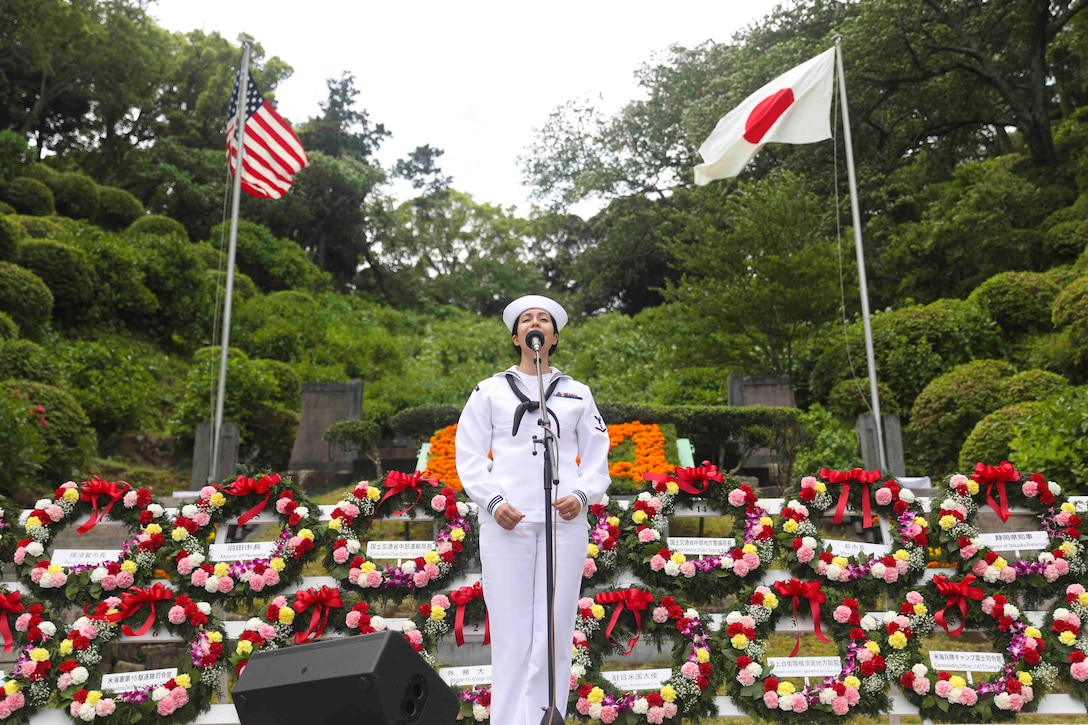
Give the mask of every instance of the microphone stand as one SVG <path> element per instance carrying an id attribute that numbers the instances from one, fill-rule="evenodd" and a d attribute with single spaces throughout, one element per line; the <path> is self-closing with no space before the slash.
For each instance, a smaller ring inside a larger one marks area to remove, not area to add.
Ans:
<path id="1" fill-rule="evenodd" d="M 554 466 L 558 457 L 555 436 L 551 428 L 545 398 L 542 371 L 542 364 L 539 347 L 534 345 L 534 361 L 537 378 L 541 436 L 533 436 L 534 445 L 542 445 L 544 454 L 543 480 L 546 554 L 548 668 L 549 700 L 541 721 L 541 725 L 564 725 L 564 720 L 556 706 L 555 695 L 556 687 L 555 662 L 555 625 L 554 621 L 555 599 L 555 576 L 552 492 L 552 487 L 558 485 L 558 478 L 554 478 Z"/>

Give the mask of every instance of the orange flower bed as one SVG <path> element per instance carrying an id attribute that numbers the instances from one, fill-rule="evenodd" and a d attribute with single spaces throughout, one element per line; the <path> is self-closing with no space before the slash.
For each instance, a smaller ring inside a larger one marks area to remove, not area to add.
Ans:
<path id="1" fill-rule="evenodd" d="M 666 459 L 666 438 L 658 425 L 636 422 L 609 425 L 610 451 L 630 438 L 634 443 L 634 461 L 616 461 L 610 463 L 609 472 L 613 478 L 625 478 L 642 483 L 644 473 L 670 473 L 675 468 Z M 457 474 L 455 459 L 455 439 L 457 424 L 438 430 L 430 439 L 430 449 L 427 467 L 429 474 L 457 490 L 461 490 L 462 486 Z"/>

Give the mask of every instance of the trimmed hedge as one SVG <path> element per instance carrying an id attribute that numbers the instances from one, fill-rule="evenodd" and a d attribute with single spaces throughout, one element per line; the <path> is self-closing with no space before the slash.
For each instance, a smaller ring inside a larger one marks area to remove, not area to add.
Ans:
<path id="1" fill-rule="evenodd" d="M 49 240 L 27 240 L 21 246 L 19 252 L 19 264 L 32 271 L 46 283 L 53 295 L 53 318 L 66 326 L 79 326 L 95 319 L 95 311 L 97 279 L 91 261 L 83 251 L 75 247 Z"/>
<path id="2" fill-rule="evenodd" d="M 1061 264 L 1067 264 L 1077 259 L 1080 254 L 1088 247 L 1088 219 L 1081 219 L 1062 222 L 1049 229 L 1044 236 L 1044 247 L 1049 256 Z"/>
<path id="3" fill-rule="evenodd" d="M 0 340 L 9 340 L 19 338 L 19 328 L 10 315 L 5 312 L 0 311 Z"/>
<path id="4" fill-rule="evenodd" d="M 1054 301 L 1052 311 L 1054 325 L 1068 334 L 1072 345 L 1079 350 L 1075 363 L 1080 364 L 1088 360 L 1088 275 L 1077 279 L 1062 290 Z"/>
<path id="5" fill-rule="evenodd" d="M 24 176 L 19 176 L 5 183 L 0 189 L 0 199 L 10 204 L 18 213 L 34 216 L 49 216 L 55 214 L 55 203 L 52 191 L 43 182 Z"/>
<path id="6" fill-rule="evenodd" d="M 1051 307 L 1062 287 L 1051 274 L 1028 272 L 1004 272 L 995 275 L 977 287 L 967 300 L 976 304 L 1006 333 L 1015 335 L 1031 332 L 1044 332 L 1052 329 Z"/>
<path id="7" fill-rule="evenodd" d="M 1001 461 L 1010 459 L 1012 442 L 1020 428 L 1031 412 L 1041 404 L 1037 401 L 1027 401 L 1006 406 L 992 412 L 977 422 L 959 450 L 958 465 L 960 471 L 972 470 L 978 461 Z"/>
<path id="8" fill-rule="evenodd" d="M 853 426 L 858 416 L 871 413 L 871 395 L 868 375 L 862 378 L 841 381 L 834 386 L 828 396 L 827 409 L 839 419 L 848 422 Z M 878 380 L 878 395 L 880 400 L 881 414 L 898 414 L 902 412 L 889 386 Z"/>
<path id="9" fill-rule="evenodd" d="M 150 235 L 167 236 L 176 235 L 188 241 L 189 237 L 186 228 L 179 222 L 169 217 L 160 215 L 144 215 L 133 221 L 125 231 L 126 236 Z"/>
<path id="10" fill-rule="evenodd" d="M 20 134 L 11 130 L 5 129 L 0 131 L 0 184 L 19 175 L 24 167 L 27 160 L 28 147 L 25 138 Z"/>
<path id="11" fill-rule="evenodd" d="M 1034 404 L 1018 429 L 1018 434 L 1011 442 L 1012 453 L 1008 459 L 1022 470 L 1040 471 L 1050 479 L 1061 483 L 1064 491 L 1078 495 L 1088 493 L 1088 386 L 1080 386 Z"/>
<path id="12" fill-rule="evenodd" d="M 18 252 L 18 245 L 25 235 L 25 231 L 17 221 L 6 216 L 0 216 L 0 261 L 7 261 L 11 262 L 16 260 Z"/>
<path id="13" fill-rule="evenodd" d="M 62 219 L 58 217 L 41 217 L 26 215 L 16 215 L 15 220 L 19 222 L 25 232 L 24 238 L 39 239 L 54 239 L 62 233 L 62 227 L 58 220 Z"/>
<path id="14" fill-rule="evenodd" d="M 61 370 L 52 353 L 47 351 L 41 346 L 27 339 L 12 339 L 0 341 L 0 380 L 13 379 L 22 379 L 59 386 L 62 382 Z"/>
<path id="15" fill-rule="evenodd" d="M 7 262 L 0 261 L 0 311 L 6 312 L 17 325 L 26 337 L 37 339 L 44 331 L 52 315 L 54 302 L 52 293 L 44 281 L 33 272 L 23 267 Z"/>
<path id="16" fill-rule="evenodd" d="M 142 267 L 144 263 L 139 251 L 130 242 L 115 234 L 105 233 L 101 230 L 86 223 L 80 223 L 76 226 L 58 232 L 56 240 L 82 250 L 90 260 L 96 281 L 95 304 L 98 317 L 105 322 L 120 322 L 133 329 L 142 329 L 148 326 L 159 309 L 158 300 L 144 282 L 145 277 Z"/>
<path id="17" fill-rule="evenodd" d="M 290 240 L 277 239 L 268 228 L 256 223 L 241 220 L 238 225 L 236 261 L 238 268 L 251 277 L 261 291 L 268 292 L 283 290 L 301 290 L 308 291 L 329 288 L 329 276 L 311 262 L 304 249 Z M 212 227 L 211 239 L 227 238 L 229 232 L 229 222 Z"/>
<path id="18" fill-rule="evenodd" d="M 1000 381 L 1000 393 L 1007 404 L 1045 399 L 1061 393 L 1069 388 L 1069 382 L 1062 376 L 1046 370 L 1034 369 L 1022 371 Z"/>
<path id="19" fill-rule="evenodd" d="M 89 177 L 83 174 L 74 172 L 58 173 L 53 179 L 45 182 L 53 192 L 56 208 L 59 215 L 74 219 L 93 220 L 98 217 L 99 196 L 98 185 Z"/>
<path id="20" fill-rule="evenodd" d="M 109 186 L 98 186 L 98 207 L 95 219 L 96 223 L 103 228 L 110 231 L 121 231 L 127 228 L 144 214 L 144 206 L 138 199 L 126 190 Z"/>

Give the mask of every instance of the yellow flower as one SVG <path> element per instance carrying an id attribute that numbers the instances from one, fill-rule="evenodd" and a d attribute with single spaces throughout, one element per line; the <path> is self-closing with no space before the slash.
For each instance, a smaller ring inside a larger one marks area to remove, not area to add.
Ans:
<path id="1" fill-rule="evenodd" d="M 699 663 L 705 663 L 709 661 L 710 655 L 708 650 L 704 648 L 697 648 L 695 654 L 696 654 L 696 658 Z"/>
<path id="2" fill-rule="evenodd" d="M 679 491 L 679 487 L 677 483 L 673 481 L 667 481 L 666 486 L 667 492 L 671 495 L 676 495 Z"/>
<path id="3" fill-rule="evenodd" d="M 667 702 L 674 702 L 677 696 L 677 692 L 673 686 L 667 684 L 661 688 L 660 693 L 663 700 Z"/>
<path id="4" fill-rule="evenodd" d="M 80 497 L 80 491 L 76 488 L 67 488 L 62 495 L 62 499 L 67 502 L 74 503 L 78 501 Z"/>
<path id="5" fill-rule="evenodd" d="M 914 614 L 918 616 L 922 616 L 927 615 L 928 609 L 924 603 L 918 602 L 913 607 Z"/>
<path id="6" fill-rule="evenodd" d="M 308 528 L 304 528 L 299 530 L 297 534 L 300 538 L 312 540 L 315 538 L 312 530 Z"/>
<path id="7" fill-rule="evenodd" d="M 590 609 L 591 613 L 595 620 L 602 620 L 605 615 L 605 611 L 603 605 L 597 604 L 593 604 Z"/>
<path id="8" fill-rule="evenodd" d="M 102 696 L 102 692 L 98 690 L 93 690 L 88 693 L 86 700 L 87 704 L 95 705 L 101 700 Z"/>
<path id="9" fill-rule="evenodd" d="M 171 533 L 171 537 L 174 542 L 179 542 L 185 539 L 188 535 L 188 531 L 183 527 L 175 527 Z"/>
<path id="10" fill-rule="evenodd" d="M 286 625 L 292 624 L 295 617 L 295 611 L 290 607 L 281 607 L 278 614 L 278 619 L 279 623 Z"/>
<path id="11" fill-rule="evenodd" d="M 749 553 L 754 554 L 758 552 L 754 544 L 749 543 L 742 546 L 742 553 L 748 554 Z"/>
<path id="12" fill-rule="evenodd" d="M 1058 638 L 1060 642 L 1064 645 L 1068 646 L 1072 646 L 1076 641 L 1077 637 L 1073 632 L 1069 631 L 1062 631 Z"/>
<path id="13" fill-rule="evenodd" d="M 777 689 L 777 694 L 780 696 L 785 696 L 794 694 L 795 690 L 795 686 L 791 682 L 787 681 L 781 681 Z"/>
<path id="14" fill-rule="evenodd" d="M 815 485 L 814 489 L 818 495 L 826 492 L 826 483 L 818 481 Z"/>
<path id="15" fill-rule="evenodd" d="M 774 524 L 770 516 L 762 516 L 759 521 L 760 525 L 764 527 L 770 527 Z"/>
<path id="16" fill-rule="evenodd" d="M 949 513 L 939 518 L 939 525 L 942 529 L 947 531 L 954 527 L 957 523 L 957 519 Z"/>
<path id="17" fill-rule="evenodd" d="M 928 528 L 928 520 L 923 517 L 919 516 L 915 518 L 914 523 L 921 528 L 924 529 Z"/>
<path id="18" fill-rule="evenodd" d="M 450 539 L 453 541 L 463 541 L 466 535 L 464 530 L 459 527 L 454 527 L 450 532 Z"/>
<path id="19" fill-rule="evenodd" d="M 365 561 L 360 568 L 360 571 L 365 574 L 370 572 L 374 570 L 377 566 L 371 561 Z"/>
<path id="20" fill-rule="evenodd" d="M 1062 503 L 1060 508 L 1062 512 L 1072 514 L 1076 513 L 1075 505 L 1069 501 Z"/>
<path id="21" fill-rule="evenodd" d="M 605 693 L 600 687 L 594 687 L 587 696 L 587 700 L 592 703 L 599 703 L 603 701 Z"/>
<path id="22" fill-rule="evenodd" d="M 430 619 L 434 621 L 440 621 L 444 619 L 446 615 L 446 609 L 439 605 L 432 605 L 430 615 Z"/>
<path id="23" fill-rule="evenodd" d="M 880 646 L 875 641 L 869 640 L 865 642 L 865 646 L 872 654 L 876 655 L 880 653 Z"/>
<path id="24" fill-rule="evenodd" d="M 861 684 L 859 679 L 853 675 L 849 675 L 843 679 L 843 684 L 847 687 L 854 689 L 859 689 Z"/>
<path id="25" fill-rule="evenodd" d="M 62 566 L 54 564 L 51 564 L 47 567 L 47 571 L 51 574 L 61 574 L 64 570 Z"/>
<path id="26" fill-rule="evenodd" d="M 783 530 L 787 533 L 791 534 L 796 532 L 799 527 L 798 523 L 792 519 L 788 519 L 783 525 Z"/>
<path id="27" fill-rule="evenodd" d="M 206 634 L 209 641 L 213 643 L 217 643 L 222 642 L 223 636 L 221 632 L 212 630 L 213 631 L 207 631 Z"/>
<path id="28" fill-rule="evenodd" d="M 191 686 L 191 680 L 190 675 L 186 674 L 178 674 L 174 679 L 176 684 L 181 687 L 188 690 Z"/>
<path id="29" fill-rule="evenodd" d="M 749 639 L 744 633 L 737 633 L 730 639 L 731 643 L 737 650 L 744 650 L 749 645 Z"/>
<path id="30" fill-rule="evenodd" d="M 1026 627 L 1024 633 L 1026 637 L 1035 638 L 1041 638 L 1042 635 L 1040 630 L 1034 626 L 1028 625 L 1030 626 Z"/>
<path id="31" fill-rule="evenodd" d="M 679 565 L 683 565 L 686 561 L 686 557 L 682 554 L 678 552 L 674 552 L 670 557 L 671 561 Z"/>
<path id="32" fill-rule="evenodd" d="M 41 527 L 42 523 L 40 519 L 36 516 L 29 516 L 25 524 L 25 527 L 28 531 L 35 528 Z"/>
<path id="33" fill-rule="evenodd" d="M 962 676 L 954 675 L 950 678 L 949 683 L 953 688 L 961 689 L 967 686 L 966 680 Z"/>
<path id="34" fill-rule="evenodd" d="M 229 567 L 228 563 L 224 562 L 219 562 L 214 565 L 213 572 L 215 576 L 221 578 L 229 575 Z"/>
<path id="35" fill-rule="evenodd" d="M 371 501 L 378 501 L 381 497 L 381 491 L 379 488 L 368 486 L 366 493 L 366 498 Z"/>
<path id="36" fill-rule="evenodd" d="M 1059 547 L 1063 552 L 1065 554 L 1066 558 L 1070 558 L 1076 555 L 1077 551 L 1077 547 L 1076 543 L 1069 541 L 1065 541 Z"/>
<path id="37" fill-rule="evenodd" d="M 162 528 L 159 524 L 155 523 L 151 523 L 145 528 L 145 532 L 150 535 L 162 534 Z"/>
<path id="38" fill-rule="evenodd" d="M 849 562 L 847 558 L 838 556 L 832 558 L 832 564 L 844 568 L 848 566 Z"/>
<path id="39" fill-rule="evenodd" d="M 1033 677 L 1030 672 L 1024 671 L 1020 671 L 1017 676 L 1022 685 L 1028 686 L 1032 686 L 1033 682 Z"/>
<path id="40" fill-rule="evenodd" d="M 898 650 L 902 649 L 906 646 L 908 641 L 906 636 L 902 631 L 897 631 L 888 637 L 888 641 L 889 645 Z"/>
<path id="41" fill-rule="evenodd" d="M 249 656 L 252 651 L 252 642 L 245 640 L 239 640 L 236 649 L 236 653 L 241 656 Z"/>
<path id="42" fill-rule="evenodd" d="M 992 565 L 999 571 L 1000 571 L 1006 568 L 1008 564 L 1004 558 L 999 556 L 995 560 Z"/>
<path id="43" fill-rule="evenodd" d="M 30 653 L 30 659 L 36 662 L 45 662 L 49 660 L 49 651 L 40 647 L 34 647 Z"/>
<path id="44" fill-rule="evenodd" d="M 332 518 L 328 524 L 328 528 L 333 530 L 338 531 L 342 530 L 343 524 L 342 520 L 338 518 Z"/>
<path id="45" fill-rule="evenodd" d="M 637 510 L 632 513 L 632 519 L 634 523 L 639 524 L 644 523 L 647 518 L 647 514 L 642 510 Z"/>
<path id="46" fill-rule="evenodd" d="M 587 547 L 587 555 L 591 558 L 596 558 L 599 553 L 599 548 L 597 544 L 593 542 L 590 542 Z"/>
<path id="47" fill-rule="evenodd" d="M 130 573 L 135 573 L 138 569 L 136 562 L 130 559 L 131 560 L 125 560 L 121 565 L 121 570 Z"/>
<path id="48" fill-rule="evenodd" d="M 619 518 L 615 516 L 608 516 L 606 519 L 607 524 L 610 526 L 619 526 Z"/>
<path id="49" fill-rule="evenodd" d="M 979 491 L 979 486 L 977 482 L 972 480 L 969 480 L 966 485 L 968 493 L 972 496 L 976 495 Z"/>
<path id="50" fill-rule="evenodd" d="M 432 549 L 426 552 L 423 557 L 425 562 L 429 564 L 437 564 L 440 560 L 440 556 L 437 551 Z"/>
<path id="51" fill-rule="evenodd" d="M 212 494 L 209 500 L 210 504 L 214 507 L 218 508 L 224 506 L 226 502 L 226 497 L 220 492 L 216 492 Z"/>
<path id="52" fill-rule="evenodd" d="M 74 648 L 71 639 L 65 639 L 60 642 L 58 649 L 61 655 L 67 655 L 71 654 Z"/>
<path id="53" fill-rule="evenodd" d="M 1088 591 L 1079 594 L 1078 599 L 1079 603 L 1084 606 L 1088 606 Z"/>
<path id="54" fill-rule="evenodd" d="M 9 696 L 14 694 L 19 691 L 19 686 L 17 682 L 13 680 L 10 680 L 4 683 L 3 687 L 5 695 Z"/>
<path id="55" fill-rule="evenodd" d="M 275 557 L 270 560 L 269 565 L 274 571 L 280 572 L 284 570 L 286 565 L 284 561 L 281 557 Z"/>
<path id="56" fill-rule="evenodd" d="M 775 609 L 778 605 L 778 600 L 776 595 L 772 593 L 764 594 L 763 601 L 763 606 L 769 609 Z"/>
<path id="57" fill-rule="evenodd" d="M 905 561 L 909 560 L 910 556 L 909 552 L 904 549 L 898 549 L 893 556 L 896 560 L 900 560 Z"/>

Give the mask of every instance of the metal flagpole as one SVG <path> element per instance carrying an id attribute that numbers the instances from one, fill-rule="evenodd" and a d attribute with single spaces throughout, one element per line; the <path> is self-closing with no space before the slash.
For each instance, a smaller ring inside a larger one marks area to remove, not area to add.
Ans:
<path id="1" fill-rule="evenodd" d="M 236 163 L 233 183 L 230 230 L 229 235 L 225 299 L 223 317 L 220 364 L 213 430 L 212 454 L 208 478 L 209 483 L 219 478 L 220 447 L 230 335 L 234 275 L 244 150 L 245 128 L 247 117 L 248 85 L 248 72 L 251 44 L 246 40 L 243 44 L 243 54 L 238 77 L 238 91 L 236 101 Z"/>
<path id="2" fill-rule="evenodd" d="M 836 60 L 842 110 L 845 150 L 850 190 L 851 209 L 854 232 L 866 350 L 872 407 L 875 422 L 877 439 L 876 443 L 880 470 L 887 472 L 887 463 L 877 385 L 876 368 L 867 291 L 867 285 L 862 240 L 862 232 L 853 155 L 847 99 L 844 78 L 841 44 L 841 37 L 836 37 Z"/>

